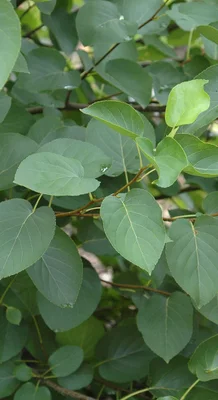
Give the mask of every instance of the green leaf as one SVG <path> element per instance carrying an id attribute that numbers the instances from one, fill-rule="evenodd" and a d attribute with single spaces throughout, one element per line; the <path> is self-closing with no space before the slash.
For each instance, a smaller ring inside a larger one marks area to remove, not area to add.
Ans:
<path id="1" fill-rule="evenodd" d="M 22 319 L 22 315 L 19 309 L 12 307 L 7 307 L 6 312 L 6 317 L 9 323 L 16 325 L 20 325 L 20 323 Z"/>
<path id="2" fill-rule="evenodd" d="M 0 91 L 0 123 L 2 123 L 6 116 L 11 106 L 11 98 L 8 96 L 2 91 L 1 93 Z"/>
<path id="3" fill-rule="evenodd" d="M 34 123 L 34 119 L 32 115 L 27 111 L 25 110 L 23 106 L 16 102 L 12 100 L 12 104 L 10 109 L 5 118 L 2 124 L 0 124 L 0 133 L 4 133 L 11 132 L 21 133 L 23 135 L 27 134 L 28 130 L 29 130 L 31 125 Z"/>
<path id="4" fill-rule="evenodd" d="M 175 292 L 168 298 L 157 295 L 152 297 L 140 307 L 137 319 L 137 324 L 139 329 L 143 336 L 145 343 L 149 346 L 151 350 L 166 361 L 167 363 L 185 347 L 191 339 L 193 327 L 193 309 L 190 301 L 184 293 Z"/>
<path id="5" fill-rule="evenodd" d="M 18 74 L 18 72 L 29 73 L 29 71 L 27 63 L 25 58 L 21 52 L 20 52 L 17 59 L 15 64 L 13 68 L 13 72 L 17 72 Z"/>
<path id="6" fill-rule="evenodd" d="M 79 161 L 75 159 L 70 159 L 63 156 L 47 152 L 45 153 L 37 153 L 26 158 L 20 165 L 16 173 L 14 182 L 19 185 L 26 187 L 34 191 L 48 195 L 63 196 L 76 196 L 95 191 L 98 187 L 100 183 L 97 180 L 89 178 L 84 178 L 84 169 Z"/>
<path id="7" fill-rule="evenodd" d="M 106 1 L 101 1 L 101 4 L 96 0 L 86 3 L 79 11 L 76 20 L 76 25 L 79 37 L 81 41 L 84 45 L 92 45 L 98 43 L 104 42 L 108 43 L 108 48 L 112 44 L 118 42 L 126 41 L 130 40 L 130 36 L 132 36 L 136 33 L 137 29 L 137 25 L 134 20 L 134 22 L 125 21 L 125 18 L 120 18 L 120 14 L 116 6 Z"/>
<path id="8" fill-rule="evenodd" d="M 24 382 L 29 381 L 32 377 L 32 369 L 25 364 L 19 364 L 14 370 L 14 376 L 20 381 Z"/>
<path id="9" fill-rule="evenodd" d="M 88 107 L 81 110 L 83 113 L 103 122 L 104 123 L 121 134 L 129 137 L 134 138 L 143 134 L 144 130 L 144 124 L 143 119 L 140 114 L 129 105 L 118 101 L 114 101 L 100 101 Z"/>
<path id="10" fill-rule="evenodd" d="M 12 361 L 8 361 L 8 362 L 1 364 L 0 365 L 0 398 L 8 397 L 9 396 L 13 394 L 19 384 L 19 381 L 14 377 L 13 373 L 15 366 L 13 362 Z"/>
<path id="11" fill-rule="evenodd" d="M 47 249 L 54 235 L 55 221 L 54 213 L 51 208 L 46 207 L 42 207 L 33 212 L 32 206 L 28 201 L 20 199 L 13 199 L 0 203 L 0 231 L 1 241 L 0 256 L 1 260 L 0 275 L 1 278 L 13 275 L 29 267 L 40 258 Z"/>
<path id="12" fill-rule="evenodd" d="M 41 146 L 53 140 L 58 138 L 57 134 L 57 130 L 63 126 L 63 122 L 58 117 L 50 116 L 46 116 L 42 118 L 41 118 L 34 123 L 31 127 L 28 133 L 28 137 L 29 137 L 36 142 Z"/>
<path id="13" fill-rule="evenodd" d="M 83 270 L 82 262 L 74 243 L 70 237 L 58 228 L 56 228 L 56 233 L 48 248 L 40 260 L 39 260 L 33 265 L 27 271 L 34 284 L 41 293 L 52 303 L 61 307 L 72 307 L 76 301 L 80 290 L 82 280 Z"/>
<path id="14" fill-rule="evenodd" d="M 151 392 L 156 396 L 165 396 L 169 395 L 173 396 L 179 394 L 182 389 L 185 389 L 190 386 L 196 379 L 190 372 L 188 368 L 188 360 L 181 356 L 177 356 L 167 364 L 160 358 L 156 358 L 151 362 L 150 367 L 151 385 L 153 388 Z"/>
<path id="15" fill-rule="evenodd" d="M 186 167 L 187 163 L 187 159 L 185 154 L 182 148 L 176 141 L 176 140 L 170 137 L 166 137 L 159 143 L 155 151 L 153 150 L 153 146 L 150 140 L 143 138 L 137 138 L 136 142 L 145 156 L 146 156 L 156 169 L 160 178 L 154 182 L 161 187 L 169 187 L 175 182 L 182 170 Z"/>
<path id="16" fill-rule="evenodd" d="M 83 388 L 87 388 L 91 383 L 92 382 L 94 373 L 93 374 L 93 369 L 90 364 L 84 363 L 79 367 L 79 369 L 72 374 L 66 377 L 60 378 L 58 379 L 58 383 L 63 387 L 70 390 L 79 390 Z"/>
<path id="17" fill-rule="evenodd" d="M 3 134 L 0 134 L 0 190 L 6 189 L 14 186 L 13 182 L 15 173 L 21 161 L 31 154 L 35 152 L 38 146 L 34 141 L 29 138 L 18 133 L 7 133 Z"/>
<path id="18" fill-rule="evenodd" d="M 112 60 L 107 63 L 105 71 L 107 74 L 107 78 L 109 78 L 109 82 L 116 87 L 133 98 L 144 108 L 149 104 L 151 97 L 152 79 L 146 71 L 145 69 L 144 69 L 135 62 L 129 60 L 115 59 L 117 60 Z"/>
<path id="19" fill-rule="evenodd" d="M 196 76 L 196 79 L 204 80 L 204 79 L 209 81 L 206 86 L 205 90 L 210 97 L 210 107 L 205 111 L 199 115 L 195 122 L 192 123 L 192 124 L 182 128 L 182 132 L 186 132 L 190 134 L 195 134 L 199 137 L 198 131 L 200 128 L 205 127 L 212 121 L 216 119 L 218 115 L 218 93 L 214 89 L 218 84 L 218 65 L 213 65 L 202 72 Z"/>
<path id="20" fill-rule="evenodd" d="M 15 394 L 14 399 L 15 400 L 52 400 L 51 393 L 47 387 L 43 386 L 37 387 L 32 383 L 29 382 L 22 385 Z"/>
<path id="21" fill-rule="evenodd" d="M 81 241 L 83 249 L 98 256 L 104 255 L 108 255 L 113 256 L 117 254 L 116 250 L 112 247 L 105 234 L 100 221 L 93 220 L 89 219 L 90 220 L 81 220 L 78 226 L 78 233 L 77 238 Z"/>
<path id="22" fill-rule="evenodd" d="M 26 325 L 22 324 L 19 326 L 12 324 L 6 319 L 5 310 L 1 306 L 0 313 L 0 329 L 1 333 L 0 350 L 0 363 L 7 361 L 16 355 L 22 350 L 25 345 L 27 338 L 28 330 Z"/>
<path id="23" fill-rule="evenodd" d="M 187 30 L 189 31 L 201 25 L 207 25 L 213 22 L 217 21 L 217 17 L 218 9 L 217 5 L 212 5 L 208 6 L 205 2 L 200 3 L 196 3 L 192 2 L 193 3 L 184 3 L 186 4 L 181 3 L 173 5 L 171 10 L 167 12 L 171 19 L 175 21 L 177 25 L 179 25 L 183 30 Z"/>
<path id="24" fill-rule="evenodd" d="M 146 270 L 150 274 L 154 268 L 162 252 L 165 241 L 165 229 L 162 221 L 161 210 L 152 195 L 147 191 L 140 189 L 132 189 L 129 193 L 119 195 L 119 197 L 112 196 L 106 197 L 101 206 L 101 216 L 106 235 L 114 248 L 125 258 L 134 264 Z"/>
<path id="25" fill-rule="evenodd" d="M 105 174 L 109 176 L 116 176 L 121 175 L 125 171 L 132 173 L 137 173 L 140 167 L 139 158 L 137 148 L 133 140 L 127 136 L 119 135 L 112 129 L 108 126 L 97 120 L 92 119 L 87 126 L 86 141 L 91 143 L 94 145 L 99 147 L 112 161 L 112 166 L 107 170 Z M 144 123 L 145 125 L 145 131 L 143 136 L 148 137 L 155 145 L 155 136 L 153 127 L 148 120 L 145 119 Z"/>
<path id="26" fill-rule="evenodd" d="M 203 382 L 212 380 L 218 378 L 218 360 L 217 355 L 218 349 L 217 351 L 218 345 L 218 334 L 201 343 L 197 348 L 191 358 L 189 362 L 189 368 L 192 373 L 197 376 L 198 379 Z"/>
<path id="27" fill-rule="evenodd" d="M 15 86 L 22 89 L 35 93 L 45 91 L 52 91 L 60 89 L 71 89 L 75 88 L 79 86 L 81 82 L 80 77 L 78 71 L 73 70 L 69 71 L 64 71 L 66 63 L 65 59 L 58 51 L 54 49 L 44 48 L 39 48 L 34 50 L 27 54 L 27 62 L 30 74 L 26 74 L 20 73 L 17 81 Z"/>
<path id="28" fill-rule="evenodd" d="M 218 29 L 215 28 L 215 27 L 208 25 L 202 25 L 197 28 L 197 31 L 209 40 L 218 44 Z"/>
<path id="29" fill-rule="evenodd" d="M 60 348 L 53 353 L 49 358 L 48 362 L 51 368 L 52 373 L 56 376 L 59 377 L 64 377 L 69 375 L 77 370 L 80 366 L 83 360 L 83 351 L 80 347 L 76 346 L 69 346 L 69 345 Z"/>
<path id="30" fill-rule="evenodd" d="M 0 58 L 5 61 L 1 63 L 0 84 L 0 91 L 8 79 L 8 78 L 14 66 L 20 50 L 21 44 L 21 32 L 19 19 L 14 10 L 12 5 L 6 0 L 1 0 L 0 19 L 1 32 L 0 53 Z"/>
<path id="31" fill-rule="evenodd" d="M 66 331 L 76 327 L 81 324 L 91 316 L 97 307 L 101 297 L 101 284 L 97 274 L 93 269 L 84 268 L 83 279 L 81 287 L 76 301 L 72 309 L 68 307 L 63 309 L 54 305 L 47 300 L 42 295 L 38 294 L 38 304 L 39 310 L 43 319 L 50 329 L 56 332 L 60 331 Z"/>
<path id="32" fill-rule="evenodd" d="M 152 46 L 159 50 L 162 53 L 168 56 L 168 57 L 175 58 L 176 56 L 176 54 L 172 47 L 169 46 L 162 42 L 157 35 L 144 35 L 143 38 L 144 43 L 147 45 Z"/>
<path id="33" fill-rule="evenodd" d="M 162 4 L 161 0 L 153 0 L 151 4 L 149 0 L 138 0 L 137 3 L 137 8 L 135 5 L 135 0 L 113 0 L 113 1 L 117 6 L 119 11 L 124 17 L 124 19 L 126 19 L 130 21 L 136 21 L 138 25 L 139 25 L 150 19 Z"/>
<path id="34" fill-rule="evenodd" d="M 190 81 L 181 83 L 175 86 L 171 91 L 169 95 L 167 105 L 166 112 L 165 116 L 167 125 L 171 127 L 174 127 L 193 123 L 197 118 L 199 114 L 208 109 L 210 105 L 210 97 L 204 90 L 204 85 L 209 81 L 202 79 L 197 79 Z"/>
<path id="35" fill-rule="evenodd" d="M 218 192 L 211 192 L 213 193 L 209 193 L 203 200 L 203 201 L 202 205 L 205 212 L 205 213 L 210 214 L 217 213 L 218 211 Z"/>
<path id="36" fill-rule="evenodd" d="M 218 174 L 218 149 L 215 145 L 201 141 L 200 139 L 191 135 L 186 134 L 182 135 L 177 135 L 176 139 L 180 145 L 183 149 L 187 157 L 188 161 L 188 165 L 184 170 L 189 174 L 197 175 L 207 177 L 216 177 Z"/>
<path id="37" fill-rule="evenodd" d="M 56 334 L 56 339 L 59 344 L 63 346 L 66 345 L 74 345 L 78 346 L 82 348 L 84 352 L 84 359 L 89 359 L 93 358 L 96 345 L 101 338 L 104 334 L 104 327 L 103 323 L 92 316 L 80 325 L 77 327 L 72 329 L 65 332 L 60 332 Z"/>
<path id="38" fill-rule="evenodd" d="M 218 294 L 216 294 L 216 295 L 211 301 L 201 308 L 199 309 L 197 308 L 198 311 L 205 317 L 209 320 L 215 323 L 216 324 L 218 324 Z"/>
<path id="39" fill-rule="evenodd" d="M 166 244 L 166 254 L 169 267 L 172 275 L 177 282 L 194 300 L 199 308 L 201 307 L 213 299 L 217 292 L 217 287 L 216 282 L 218 278 L 217 258 L 218 256 L 217 242 L 218 238 L 218 219 L 207 216 L 201 216 L 196 219 L 195 225 L 186 220 L 178 220 L 173 223 L 169 231 L 169 236 L 172 242 Z"/>
<path id="40" fill-rule="evenodd" d="M 47 26 L 54 36 L 57 42 L 59 48 L 69 55 L 74 51 L 77 44 L 78 40 L 77 34 L 75 26 L 75 17 L 74 13 L 69 14 L 64 8 L 57 7 L 50 15 L 46 15 L 42 16 L 43 23 Z"/>
<path id="41" fill-rule="evenodd" d="M 75 159 L 80 161 L 84 169 L 84 174 L 86 178 L 96 178 L 103 174 L 103 173 L 107 171 L 111 164 L 110 158 L 105 155 L 99 148 L 89 143 L 83 142 L 79 140 L 69 139 L 57 139 L 55 140 L 43 145 L 37 152 L 48 152 L 61 155 L 68 158 Z"/>
<path id="42" fill-rule="evenodd" d="M 188 400 L 206 400 L 204 399 L 211 400 L 217 400 L 217 391 L 213 391 L 213 387 L 210 391 L 210 387 L 209 389 L 205 389 L 201 387 L 197 388 L 197 387 L 193 389 L 189 395 L 189 396 Z"/>
<path id="43" fill-rule="evenodd" d="M 96 356 L 99 361 L 99 374 L 105 379 L 109 381 L 123 383 L 142 378 L 143 376 L 147 375 L 149 363 L 153 356 L 149 349 L 145 345 L 142 338 L 135 325 L 131 326 L 118 327 L 107 333 L 101 340 L 97 346 L 96 351 Z"/>
<path id="44" fill-rule="evenodd" d="M 58 0 L 51 0 L 44 2 L 40 2 L 37 6 L 41 12 L 47 14 L 51 14 L 54 9 L 56 5 L 56 1 Z"/>

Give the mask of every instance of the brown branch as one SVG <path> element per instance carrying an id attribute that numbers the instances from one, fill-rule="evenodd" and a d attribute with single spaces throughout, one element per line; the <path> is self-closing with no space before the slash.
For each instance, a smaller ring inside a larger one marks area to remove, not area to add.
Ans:
<path id="1" fill-rule="evenodd" d="M 77 392 L 64 388 L 49 380 L 43 380 L 43 384 L 54 390 L 64 396 L 67 396 L 75 399 L 84 400 L 97 400 L 89 396 L 87 396 L 81 393 Z"/>
<path id="2" fill-rule="evenodd" d="M 96 66 L 97 66 L 112 52 L 119 46 L 120 42 L 119 42 L 115 44 L 96 62 L 95 62 L 93 66 L 91 66 L 88 70 L 84 71 L 81 75 L 81 79 L 85 79 L 93 70 Z M 166 5 L 170 0 L 167 0 L 167 1 L 163 3 L 153 15 L 146 21 L 142 24 L 138 26 L 138 30 L 145 26 L 146 25 L 153 20 L 154 20 L 157 15 Z"/>
<path id="3" fill-rule="evenodd" d="M 61 212 L 56 213 L 56 217 L 76 216 L 85 216 L 84 212 L 87 208 L 95 203 L 103 202 L 104 198 L 103 196 L 102 198 L 98 198 L 90 200 L 87 204 L 75 210 L 70 211 L 66 212 Z M 147 170 L 147 167 L 144 167 L 139 170 L 139 171 L 130 181 L 114 193 L 111 195 L 116 196 L 128 187 L 132 185 L 135 181 L 136 182 L 139 177 L 146 168 Z M 98 214 L 94 214 L 94 216 L 98 216 Z M 86 214 L 89 215 L 91 214 Z"/>
<path id="4" fill-rule="evenodd" d="M 24 35 L 23 34 L 23 38 L 30 38 L 30 37 L 44 26 L 44 24 L 41 24 L 41 25 L 37 27 L 31 31 Z"/>
<path id="5" fill-rule="evenodd" d="M 145 112 L 164 112 L 166 108 L 166 106 L 159 105 L 155 103 L 156 104 L 151 103 L 151 104 L 144 108 L 142 106 L 134 104 L 128 103 L 128 104 L 132 105 L 132 107 L 138 111 Z M 83 103 L 69 103 L 64 105 L 66 106 L 57 109 L 60 111 L 66 111 L 79 110 L 85 108 L 94 103 L 99 101 L 103 101 L 100 99 L 94 102 L 88 103 L 87 104 Z M 27 108 L 27 111 L 34 115 L 43 113 L 43 107 L 29 107 L 31 108 Z M 105 100 L 107 99 L 105 98 L 103 99 Z"/>
<path id="6" fill-rule="evenodd" d="M 157 289 L 142 285 L 138 285 L 124 284 L 120 284 L 112 282 L 104 281 L 106 280 L 101 279 L 101 282 L 105 283 L 112 286 L 125 289 L 143 289 L 143 290 L 152 292 L 160 294 L 166 296 L 171 296 L 171 293 L 169 292 L 164 291 Z"/>

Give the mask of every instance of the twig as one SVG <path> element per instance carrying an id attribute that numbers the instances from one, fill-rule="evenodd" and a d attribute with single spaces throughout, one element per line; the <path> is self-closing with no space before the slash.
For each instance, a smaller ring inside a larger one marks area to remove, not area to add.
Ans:
<path id="1" fill-rule="evenodd" d="M 30 38 L 30 37 L 44 26 L 44 24 L 41 24 L 41 25 L 37 27 L 31 31 L 24 35 L 23 34 L 23 38 Z"/>
<path id="2" fill-rule="evenodd" d="M 166 106 L 164 106 L 156 104 L 151 103 L 151 104 L 144 108 L 142 106 L 135 104 L 127 103 L 129 104 L 135 109 L 138 111 L 145 112 L 164 112 L 166 108 Z M 88 107 L 89 105 L 94 103 L 95 102 L 87 103 L 88 104 L 82 103 L 70 103 L 66 104 L 67 100 L 66 98 L 65 106 L 63 107 L 58 108 L 59 111 L 66 111 L 79 110 Z M 27 108 L 27 111 L 34 115 L 43 113 L 43 107 L 29 107 L 31 108 Z M 103 99 L 99 99 L 94 102 L 99 101 Z"/>
<path id="3" fill-rule="evenodd" d="M 75 399 L 84 400 L 97 400 L 92 397 L 88 396 L 87 396 L 81 393 L 77 392 L 64 388 L 49 380 L 43 380 L 43 384 L 51 388 L 57 392 L 64 396 L 67 396 Z"/>
<path id="4" fill-rule="evenodd" d="M 164 291 L 157 289 L 142 285 L 123 284 L 113 283 L 115 282 L 109 282 L 102 279 L 101 278 L 101 282 L 108 284 L 115 287 L 126 289 L 141 289 L 152 292 L 160 294 L 166 296 L 171 296 L 171 293 L 169 292 Z"/>
<path id="5" fill-rule="evenodd" d="M 119 42 L 115 44 L 99 59 L 99 60 L 95 62 L 93 66 L 91 66 L 88 70 L 84 71 L 81 75 L 81 79 L 85 79 L 93 70 L 96 67 L 110 54 L 119 46 L 120 42 Z M 140 29 L 146 25 L 153 20 L 154 20 L 157 15 L 166 5 L 170 0 L 167 0 L 167 1 L 163 3 L 153 15 L 146 21 L 142 24 L 138 26 L 138 29 Z"/>
<path id="6" fill-rule="evenodd" d="M 103 201 L 104 199 L 104 197 L 101 198 L 93 199 L 85 205 L 81 207 L 78 209 L 66 212 L 61 212 L 56 213 L 56 217 L 61 217 L 72 216 L 76 215 L 77 216 L 85 216 L 84 211 L 85 210 L 90 206 L 95 203 L 98 203 Z M 131 181 L 130 181 L 114 193 L 111 195 L 116 196 L 124 190 L 135 182 L 136 182 L 139 177 L 144 170 L 148 168 L 146 167 L 144 167 L 139 170 L 139 171 L 132 179 Z M 87 214 L 85 215 L 89 215 L 91 214 Z M 94 215 L 95 216 L 99 214 Z"/>
<path id="7" fill-rule="evenodd" d="M 21 21 L 27 13 L 34 7 L 37 5 L 35 3 L 33 4 L 28 8 L 24 11 L 20 18 Z"/>

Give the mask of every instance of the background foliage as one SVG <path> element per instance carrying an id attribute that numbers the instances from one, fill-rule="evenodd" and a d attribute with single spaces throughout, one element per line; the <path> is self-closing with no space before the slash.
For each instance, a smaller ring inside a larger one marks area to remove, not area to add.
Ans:
<path id="1" fill-rule="evenodd" d="M 0 398 L 20 400 L 57 400 L 68 397 L 84 400 L 102 399 L 217 400 L 218 396 L 218 175 L 217 119 L 218 115 L 218 0 L 185 1 L 161 0 L 1 0 L 0 9 L 0 261 Z"/>

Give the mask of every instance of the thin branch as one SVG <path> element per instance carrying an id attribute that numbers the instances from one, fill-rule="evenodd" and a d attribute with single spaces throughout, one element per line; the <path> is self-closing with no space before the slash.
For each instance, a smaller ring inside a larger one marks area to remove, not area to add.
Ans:
<path id="1" fill-rule="evenodd" d="M 30 38 L 30 37 L 44 26 L 44 24 L 41 24 L 41 25 L 37 27 L 31 31 L 24 35 L 23 34 L 23 38 Z"/>
<path id="2" fill-rule="evenodd" d="M 119 42 L 115 44 L 96 62 L 95 62 L 93 66 L 92 66 L 81 74 L 81 78 L 82 80 L 86 78 L 93 70 L 96 67 L 110 54 L 118 47 L 120 43 Z M 154 20 L 157 15 L 166 5 L 170 0 L 167 0 L 167 1 L 163 3 L 153 15 L 146 21 L 142 24 L 138 26 L 138 30 L 145 26 L 146 25 L 153 20 Z"/>
<path id="3" fill-rule="evenodd" d="M 143 289 L 143 290 L 152 292 L 166 296 L 171 296 L 171 294 L 172 293 L 157 289 L 142 285 L 138 285 L 124 284 L 120 284 L 112 282 L 104 281 L 106 280 L 101 279 L 101 282 L 105 283 L 114 287 L 126 289 L 132 289 L 134 290 L 139 289 Z"/>
<path id="4" fill-rule="evenodd" d="M 166 106 L 151 103 L 151 104 L 144 108 L 142 106 L 135 104 L 127 103 L 129 104 L 135 109 L 138 111 L 145 112 L 164 112 L 166 108 Z M 94 102 L 88 103 L 87 104 L 83 103 L 68 103 L 67 105 L 65 101 L 65 106 L 63 107 L 58 108 L 59 111 L 66 111 L 79 110 L 88 107 L 89 105 L 99 101 L 103 101 L 100 99 Z M 29 107 L 31 108 L 27 108 L 27 111 L 34 115 L 43 113 L 43 107 Z M 106 100 L 106 98 L 103 99 Z M 68 97 L 66 100 L 67 101 Z"/>
<path id="5" fill-rule="evenodd" d="M 43 384 L 45 385 L 64 396 L 67 396 L 75 399 L 84 400 L 97 400 L 89 396 L 87 396 L 81 393 L 77 392 L 64 388 L 49 380 L 43 380 Z"/>
<path id="6" fill-rule="evenodd" d="M 96 199 L 94 198 L 89 202 L 85 205 L 75 210 L 64 212 L 56 213 L 56 217 L 76 216 L 85 216 L 84 211 L 85 210 L 95 203 L 99 203 L 103 201 L 104 199 L 104 197 Z M 114 193 L 111 195 L 116 196 L 124 190 L 135 182 L 136 182 L 139 177 L 141 174 L 148 167 L 144 167 L 139 170 L 139 171 L 132 179 L 131 181 L 130 181 Z M 88 214 L 86 215 L 91 215 L 89 214 Z M 97 216 L 99 215 L 97 214 L 96 214 Z"/>
<path id="7" fill-rule="evenodd" d="M 20 18 L 20 22 L 24 17 L 32 8 L 36 6 L 35 2 L 34 4 L 33 4 L 28 8 L 24 11 Z"/>

